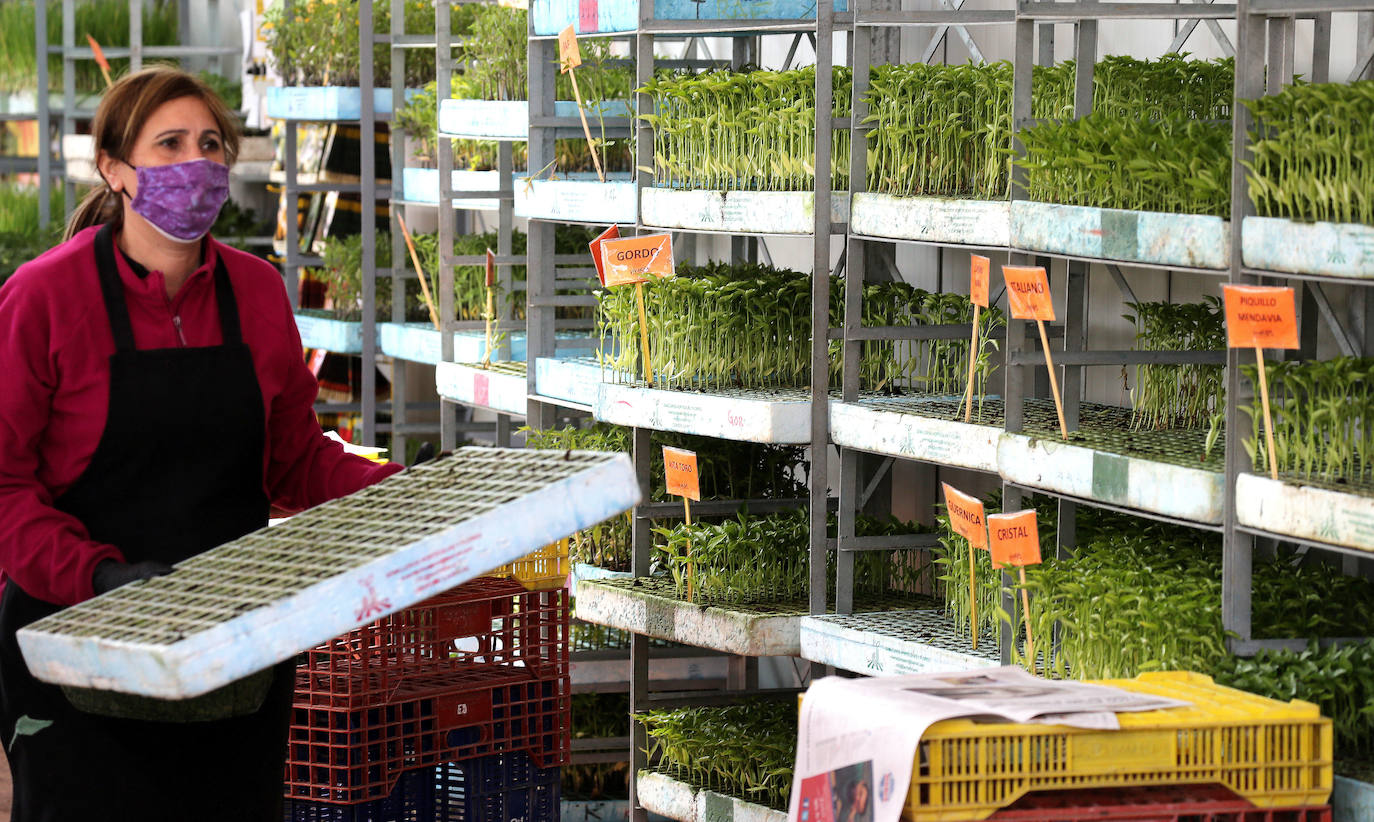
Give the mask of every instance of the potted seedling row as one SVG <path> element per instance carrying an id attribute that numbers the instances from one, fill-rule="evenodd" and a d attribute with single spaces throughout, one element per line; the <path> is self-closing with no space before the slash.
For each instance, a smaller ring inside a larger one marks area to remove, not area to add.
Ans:
<path id="1" fill-rule="evenodd" d="M 1374 536 L 1368 529 L 1374 518 L 1374 401 L 1367 386 L 1374 360 L 1348 357 L 1322 361 L 1282 361 L 1266 363 L 1278 480 L 1269 477 L 1267 446 L 1261 431 L 1263 414 L 1259 396 L 1241 407 L 1252 423 L 1241 439 L 1255 472 L 1242 474 L 1237 483 L 1237 517 L 1242 524 L 1282 534 L 1374 552 Z M 1242 366 L 1242 372 L 1253 387 L 1257 382 L 1257 366 Z"/>
<path id="2" fill-rule="evenodd" d="M 360 33 L 358 0 L 292 0 L 289 12 L 280 4 L 266 12 L 264 31 L 274 66 L 287 85 L 268 89 L 265 112 L 272 118 L 314 121 L 355 121 L 361 116 L 363 91 L 360 87 Z M 435 75 L 434 52 L 419 48 L 407 57 L 405 78 L 390 77 L 390 45 L 385 43 L 374 46 L 371 98 L 375 116 L 381 117 L 393 113 L 392 83 L 402 83 L 409 97 Z M 434 33 L 434 15 L 431 3 L 405 3 L 405 31 L 411 34 Z M 390 32 L 390 3 L 374 3 L 373 12 L 374 32 Z"/>
<path id="3" fill-rule="evenodd" d="M 1374 278 L 1374 178 L 1374 138 L 1368 125 L 1374 117 L 1374 81 L 1360 81 L 1346 85 L 1325 83 L 1293 85 L 1274 95 L 1243 102 L 1253 115 L 1255 126 L 1250 135 L 1251 159 L 1246 163 L 1249 191 L 1256 213 L 1242 224 L 1242 259 L 1248 268 L 1355 278 Z"/>
<path id="4" fill-rule="evenodd" d="M 809 234 L 815 230 L 814 201 L 815 67 L 794 70 L 738 72 L 719 70 L 696 75 L 680 74 L 658 76 L 639 90 L 653 97 L 655 113 L 641 116 L 654 130 L 654 187 L 644 189 L 641 207 L 645 224 L 669 228 L 776 234 Z M 831 222 L 848 222 L 848 130 L 839 128 L 834 132 L 831 167 Z M 849 116 L 851 70 L 835 67 L 833 113 L 837 117 Z"/>
<path id="5" fill-rule="evenodd" d="M 344 354 L 358 354 L 362 349 L 362 250 L 360 233 L 343 237 L 331 237 L 325 241 L 322 266 L 308 270 L 307 276 L 324 284 L 325 308 L 300 308 L 295 311 L 296 324 L 304 347 Z M 379 280 L 375 294 L 377 319 L 391 318 L 392 294 L 389 280 Z M 407 313 L 419 317 L 420 304 L 418 282 L 410 280 L 407 284 Z M 377 234 L 378 260 L 389 258 L 391 237 L 383 231 Z M 434 237 L 420 237 L 423 247 L 433 248 Z"/>

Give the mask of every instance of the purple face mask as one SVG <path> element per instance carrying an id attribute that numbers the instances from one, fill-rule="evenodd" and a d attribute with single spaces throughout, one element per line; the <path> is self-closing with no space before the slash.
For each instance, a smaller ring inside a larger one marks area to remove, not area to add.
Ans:
<path id="1" fill-rule="evenodd" d="M 137 172 L 137 195 L 131 198 L 132 210 L 147 220 L 157 231 L 172 240 L 180 242 L 195 242 L 209 232 L 229 194 L 229 168 L 209 159 L 201 159 L 161 166 L 129 166 Z"/>

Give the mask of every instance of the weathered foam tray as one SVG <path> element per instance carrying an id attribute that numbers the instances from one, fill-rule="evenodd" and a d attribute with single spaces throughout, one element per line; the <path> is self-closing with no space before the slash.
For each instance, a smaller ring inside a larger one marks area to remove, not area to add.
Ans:
<path id="1" fill-rule="evenodd" d="M 1239 524 L 1277 534 L 1374 552 L 1374 498 L 1308 485 L 1294 484 L 1251 473 L 1241 473 L 1236 480 L 1236 513 Z"/>
<path id="2" fill-rule="evenodd" d="M 442 336 L 430 323 L 378 323 L 378 346 L 383 354 L 402 360 L 431 364 L 437 364 L 442 361 L 441 350 Z M 485 332 L 480 330 L 453 331 L 454 351 L 453 358 L 455 362 L 479 362 L 486 354 L 486 341 Z M 526 335 L 522 332 L 507 332 L 510 360 L 523 362 L 526 352 Z"/>
<path id="3" fill-rule="evenodd" d="M 578 592 L 580 582 L 611 579 L 628 579 L 633 577 L 633 573 L 626 571 L 612 571 L 592 564 L 579 562 L 573 563 L 569 578 L 569 595 L 575 598 Z"/>
<path id="4" fill-rule="evenodd" d="M 361 116 L 362 91 L 357 87 L 271 87 L 267 89 L 266 112 L 269 118 L 314 121 L 339 121 L 358 120 Z M 374 113 L 379 116 L 392 114 L 392 90 L 388 88 L 374 88 L 373 93 Z M 406 93 L 407 98 L 416 95 L 418 90 L 408 89 Z"/>
<path id="5" fill-rule="evenodd" d="M 959 633 L 947 617 L 937 610 L 914 610 L 846 615 L 809 616 L 802 618 L 800 632 L 801 656 L 808 660 L 867 675 L 897 675 L 928 672 L 963 671 L 1000 666 L 1001 660 L 997 635 L 988 633 L 981 636 L 978 649 L 972 649 L 969 637 Z"/>
<path id="6" fill-rule="evenodd" d="M 1011 244 L 1015 248 L 1079 257 L 1119 260 L 1124 262 L 1225 270 L 1230 265 L 1230 239 L 1228 222 L 1218 217 L 1112 209 L 1014 200 L 1011 204 Z"/>
<path id="7" fill-rule="evenodd" d="M 30 625 L 18 633 L 19 644 L 31 673 L 47 682 L 169 699 L 192 698 L 247 676 L 384 615 L 412 605 L 632 507 L 641 499 L 629 457 L 623 454 L 539 451 L 472 447 L 410 469 L 370 488 L 309 510 L 276 527 L 261 529 L 178 564 L 173 574 L 128 585 Z"/>
<path id="8" fill-rule="evenodd" d="M 494 140 L 523 142 L 528 140 L 530 115 L 528 101 L 496 101 L 461 99 L 448 99 L 440 102 L 438 113 L 438 130 L 441 135 L 463 139 Z M 587 121 L 594 134 L 598 133 L 600 117 L 632 117 L 633 113 L 627 101 L 607 101 L 586 107 Z M 577 103 L 573 101 L 559 101 L 554 103 L 554 116 L 574 118 L 579 116 Z M 569 131 L 582 136 L 580 127 Z"/>
<path id="9" fill-rule="evenodd" d="M 635 31 L 639 25 L 639 0 L 531 0 L 530 9 L 534 33 L 542 36 L 555 35 L 571 24 L 581 34 Z M 753 0 L 743 3 L 720 0 L 653 0 L 652 18 L 658 20 L 767 20 L 816 19 L 816 6 L 815 0 Z M 847 0 L 835 0 L 834 12 L 848 11 Z"/>
<path id="10" fill-rule="evenodd" d="M 600 384 L 607 371 L 594 359 L 585 357 L 562 359 L 543 357 L 536 357 L 535 362 L 535 391 L 538 395 L 590 407 L 596 404 Z"/>
<path id="11" fill-rule="evenodd" d="M 482 171 L 452 170 L 452 191 L 491 191 L 494 195 L 489 199 L 472 199 L 454 198 L 451 203 L 454 207 L 473 210 L 496 210 L 500 204 L 497 195 L 501 188 L 500 171 Z M 405 202 L 438 204 L 440 200 L 440 177 L 437 169 L 407 167 L 403 171 L 403 189 Z"/>
<path id="12" fill-rule="evenodd" d="M 436 386 L 438 394 L 444 399 L 468 405 L 472 405 L 510 414 L 525 416 L 527 409 L 527 384 L 524 363 L 493 363 L 486 370 L 478 363 L 439 362 L 436 366 Z"/>
<path id="13" fill-rule="evenodd" d="M 1281 218 L 1246 217 L 1242 224 L 1242 259 L 1246 267 L 1274 271 L 1366 279 L 1374 277 L 1374 227 L 1360 224 L 1320 222 L 1305 223 Z"/>
<path id="14" fill-rule="evenodd" d="M 814 232 L 814 192 L 757 191 L 733 191 L 657 188 L 645 188 L 642 195 L 641 208 L 642 221 L 646 226 L 714 232 L 773 234 L 810 234 Z M 848 221 L 848 194 L 836 193 L 831 197 L 831 222 L 844 223 Z"/>
<path id="15" fill-rule="evenodd" d="M 811 404 L 807 389 L 751 390 L 737 389 L 708 393 L 655 389 L 639 386 L 601 382 L 592 414 L 596 419 L 614 424 L 751 442 L 800 445 L 810 443 Z"/>
<path id="16" fill-rule="evenodd" d="M 1334 775 L 1331 799 L 1333 822 L 1366 822 L 1374 818 L 1374 785 L 1338 775 Z"/>
<path id="17" fill-rule="evenodd" d="M 728 658 L 721 655 L 697 656 L 652 656 L 649 662 L 649 673 L 651 681 L 707 684 L 724 680 L 728 677 Z M 570 680 L 573 685 L 606 685 L 628 683 L 632 680 L 632 670 L 628 656 L 622 658 L 580 661 L 574 656 L 570 664 Z"/>
<path id="18" fill-rule="evenodd" d="M 635 790 L 640 805 L 649 811 L 679 822 L 787 822 L 787 813 L 712 791 L 696 788 L 686 783 L 653 771 L 641 770 L 637 775 Z"/>
<path id="19" fill-rule="evenodd" d="M 362 322 L 341 320 L 301 313 L 295 313 L 295 319 L 303 347 L 323 350 L 343 354 L 356 354 L 362 352 Z"/>
<path id="20" fill-rule="evenodd" d="M 1005 432 L 998 441 L 997 467 L 1004 480 L 1016 484 L 1205 524 L 1221 524 L 1225 481 L 1221 472 L 1126 456 L 1063 442 L 1057 436 L 1033 436 Z"/>
<path id="21" fill-rule="evenodd" d="M 767 614 L 695 604 L 657 594 L 626 584 L 625 580 L 582 581 L 578 587 L 577 616 L 584 621 L 651 637 L 744 656 L 797 656 L 800 650 L 799 631 L 802 614 Z"/>
<path id="22" fill-rule="evenodd" d="M 851 210 L 851 231 L 856 235 L 939 243 L 960 244 L 983 247 L 1007 247 L 1011 241 L 1011 204 L 1007 201 L 988 201 L 924 197 L 902 197 L 873 193 L 854 194 Z"/>
<path id="23" fill-rule="evenodd" d="M 994 473 L 998 470 L 997 448 L 1002 429 L 1001 425 L 968 424 L 938 416 L 925 416 L 917 412 L 925 402 L 917 398 L 864 398 L 855 403 L 832 401 L 830 406 L 831 436 L 836 445 L 881 454 Z"/>
<path id="24" fill-rule="evenodd" d="M 636 187 L 629 174 L 609 174 L 606 182 L 601 182 L 594 173 L 561 174 L 557 180 L 541 179 L 531 181 L 528 177 L 517 176 L 514 185 L 514 215 L 518 217 L 572 222 L 634 224 L 637 218 Z"/>

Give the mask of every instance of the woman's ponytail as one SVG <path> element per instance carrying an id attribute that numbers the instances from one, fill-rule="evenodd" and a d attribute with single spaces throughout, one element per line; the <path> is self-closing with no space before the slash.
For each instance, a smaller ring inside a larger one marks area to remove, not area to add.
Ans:
<path id="1" fill-rule="evenodd" d="M 115 223 L 117 228 L 123 217 L 123 211 L 117 194 L 106 185 L 102 185 L 87 194 L 73 212 L 67 224 L 63 237 L 63 242 L 69 240 L 76 234 L 86 228 L 107 223 Z"/>

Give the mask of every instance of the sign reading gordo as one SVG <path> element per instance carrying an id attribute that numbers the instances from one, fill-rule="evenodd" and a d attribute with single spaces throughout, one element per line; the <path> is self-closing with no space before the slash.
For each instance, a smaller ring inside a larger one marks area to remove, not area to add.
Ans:
<path id="1" fill-rule="evenodd" d="M 614 286 L 647 282 L 651 277 L 668 278 L 674 275 L 673 252 L 670 235 L 665 233 L 603 240 L 599 243 L 606 286 Z"/>

